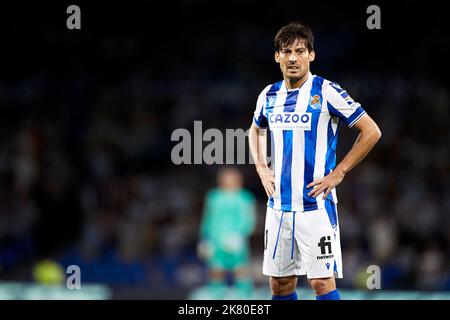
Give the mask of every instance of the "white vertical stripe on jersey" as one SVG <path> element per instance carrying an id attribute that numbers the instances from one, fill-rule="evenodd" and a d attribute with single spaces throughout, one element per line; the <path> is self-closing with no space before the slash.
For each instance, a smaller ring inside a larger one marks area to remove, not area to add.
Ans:
<path id="1" fill-rule="evenodd" d="M 327 112 L 321 112 L 318 122 L 317 127 L 316 151 L 315 155 L 314 172 L 313 176 L 314 180 L 319 179 L 324 177 L 325 171 L 325 167 L 326 155 L 328 147 L 328 141 L 327 137 L 328 129 L 328 124 L 330 117 Z M 316 198 L 317 202 L 321 202 L 323 193 Z M 327 107 L 322 105 L 322 109 Z"/>
<path id="2" fill-rule="evenodd" d="M 302 190 L 304 178 L 304 154 L 301 152 L 293 152 L 292 157 L 292 180 L 291 178 L 292 186 L 292 208 L 298 208 L 303 207 L 303 197 Z M 302 150 L 304 145 L 304 131 L 300 130 L 293 130 L 293 146 L 295 146 Z"/>
<path id="3" fill-rule="evenodd" d="M 276 156 L 275 163 L 274 173 L 275 179 L 275 192 L 273 196 L 274 202 L 274 207 L 276 208 L 280 208 L 281 206 L 281 201 L 280 190 L 281 180 L 282 162 L 283 164 L 282 158 L 282 153 L 278 152 L 283 150 L 283 135 L 282 130 L 273 130 L 274 145 L 275 145 L 277 151 L 275 155 Z"/>
<path id="4" fill-rule="evenodd" d="M 283 147 L 283 130 L 272 130 L 274 136 L 275 154 L 278 156 L 275 161 L 275 173 L 274 171 L 275 179 L 275 183 L 274 206 L 276 208 L 281 208 L 281 194 L 280 196 L 282 174 L 281 176 L 284 152 Z M 284 81 L 283 81 L 279 90 L 277 91 L 275 105 L 285 105 L 287 95 L 286 94 L 287 90 Z"/>

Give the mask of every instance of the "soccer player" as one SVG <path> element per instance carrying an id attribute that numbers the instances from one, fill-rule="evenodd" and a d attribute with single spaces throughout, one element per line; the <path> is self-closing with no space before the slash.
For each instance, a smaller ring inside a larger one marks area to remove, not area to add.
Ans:
<path id="1" fill-rule="evenodd" d="M 263 274 L 269 276 L 273 300 L 296 300 L 297 275 L 306 275 L 318 300 L 340 300 L 340 295 L 336 288 L 335 277 L 342 278 L 342 264 L 336 194 L 335 187 L 341 183 L 348 172 L 364 159 L 380 138 L 381 133 L 377 125 L 359 104 L 353 100 L 345 90 L 336 83 L 310 73 L 310 64 L 315 58 L 313 34 L 309 27 L 298 22 L 292 22 L 279 30 L 275 38 L 275 61 L 279 64 L 284 80 L 267 86 L 259 95 L 249 135 L 250 150 L 258 173 L 268 197 L 265 227 Z M 351 128 L 358 130 L 359 134 L 352 148 L 336 166 L 337 129 L 341 122 Z M 273 170 L 269 168 L 266 159 L 266 128 L 270 128 L 273 160 Z"/>
<path id="2" fill-rule="evenodd" d="M 240 298 L 247 298 L 252 294 L 253 285 L 249 270 L 250 254 L 250 246 L 249 239 L 254 229 L 256 220 L 255 200 L 251 192 L 243 188 L 243 177 L 239 171 L 230 167 L 220 169 L 218 176 L 218 187 L 208 192 L 205 199 L 205 208 L 201 223 L 200 234 L 199 253 L 207 262 L 210 272 L 209 287 L 217 299 L 223 299 L 226 286 L 226 272 L 233 272 L 234 285 Z"/>

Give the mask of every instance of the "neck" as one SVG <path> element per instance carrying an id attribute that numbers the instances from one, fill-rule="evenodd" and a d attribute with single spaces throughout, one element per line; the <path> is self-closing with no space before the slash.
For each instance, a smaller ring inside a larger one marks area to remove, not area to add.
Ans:
<path id="1" fill-rule="evenodd" d="M 285 78 L 285 81 L 287 89 L 293 89 L 300 88 L 303 84 L 308 78 L 309 71 L 304 76 L 298 79 L 289 79 Z"/>

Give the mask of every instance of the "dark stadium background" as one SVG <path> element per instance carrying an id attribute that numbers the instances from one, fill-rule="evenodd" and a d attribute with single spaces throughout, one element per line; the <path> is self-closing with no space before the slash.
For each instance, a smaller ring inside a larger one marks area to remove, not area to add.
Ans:
<path id="1" fill-rule="evenodd" d="M 172 165 L 170 157 L 172 147 L 171 134 L 177 127 L 193 130 L 193 120 L 203 120 L 203 129 L 249 128 L 257 95 L 267 84 L 280 80 L 280 72 L 273 59 L 273 37 L 280 26 L 298 19 L 310 25 L 315 35 L 316 60 L 312 65 L 312 72 L 337 82 L 359 101 L 379 125 L 383 133 L 382 139 L 365 161 L 351 172 L 338 188 L 339 207 L 345 278 L 337 283 L 341 289 L 364 289 L 364 274 L 368 265 L 378 264 L 382 272 L 382 289 L 427 292 L 450 292 L 450 233 L 449 98 L 446 77 L 449 53 L 445 11 L 440 3 L 417 4 L 409 1 L 387 2 L 325 2 L 320 0 L 288 2 L 226 1 L 213 4 L 209 1 L 177 2 L 105 2 L 18 3 L 1 7 L 0 112 L 0 283 L 33 283 L 35 267 L 44 259 L 55 261 L 64 269 L 69 265 L 79 265 L 82 271 L 82 283 L 103 284 L 112 291 L 111 298 L 185 299 L 191 290 L 206 282 L 206 269 L 195 253 L 205 191 L 215 186 L 215 175 L 220 165 Z M 268 290 L 267 281 L 261 274 L 265 195 L 252 165 L 240 165 L 247 187 L 258 198 L 258 225 L 251 239 L 255 285 Z M 381 30 L 368 30 L 366 7 L 375 3 L 381 7 Z M 81 30 L 68 30 L 66 9 L 72 3 L 81 7 Z M 339 159 L 350 147 L 357 133 L 340 127 Z"/>

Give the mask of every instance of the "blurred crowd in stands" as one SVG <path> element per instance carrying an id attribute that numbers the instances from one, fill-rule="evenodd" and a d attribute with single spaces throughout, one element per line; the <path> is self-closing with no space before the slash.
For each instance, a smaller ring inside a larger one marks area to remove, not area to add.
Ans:
<path id="1" fill-rule="evenodd" d="M 200 25 L 186 25 L 179 35 L 147 39 L 145 30 L 130 29 L 95 37 L 86 33 L 71 37 L 66 30 L 55 31 L 50 27 L 32 31 L 45 52 L 34 61 L 13 61 L 23 65 L 14 77 L 0 79 L 0 279 L 31 280 L 31 266 L 42 258 L 53 258 L 64 266 L 77 263 L 83 271 L 83 281 L 118 285 L 192 289 L 206 280 L 206 268 L 195 252 L 206 191 L 215 185 L 215 177 L 220 165 L 172 165 L 170 157 L 172 147 L 171 134 L 177 127 L 193 130 L 193 120 L 202 120 L 203 128 L 246 129 L 250 126 L 256 98 L 265 85 L 279 80 L 280 75 L 273 60 L 272 37 L 284 20 L 280 18 L 280 24 L 261 27 L 243 22 L 229 27 L 223 22 L 205 32 Z M 382 139 L 366 160 L 347 175 L 337 191 L 345 276 L 337 284 L 344 288 L 365 288 L 366 268 L 373 264 L 381 266 L 383 289 L 450 290 L 450 166 L 449 93 L 443 83 L 420 73 L 406 75 L 391 68 L 368 71 L 358 67 L 371 62 L 362 58 L 351 64 L 352 46 L 343 45 L 333 57 L 326 41 L 336 36 L 335 43 L 357 39 L 357 32 L 334 33 L 323 28 L 316 35 L 317 60 L 312 65 L 312 72 L 337 82 L 377 121 L 383 133 Z M 263 231 L 266 198 L 253 166 L 248 164 L 236 166 L 244 174 L 245 186 L 258 199 L 257 226 L 251 240 L 254 277 L 256 285 L 268 285 L 262 275 Z M 341 124 L 338 148 L 338 161 L 349 149 L 357 134 Z M 61 52 L 74 54 L 73 58 L 55 57 Z M 21 43 L 17 50 L 30 48 Z"/>

